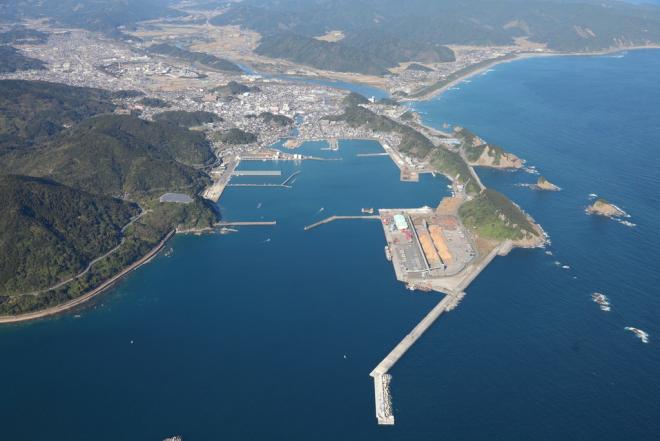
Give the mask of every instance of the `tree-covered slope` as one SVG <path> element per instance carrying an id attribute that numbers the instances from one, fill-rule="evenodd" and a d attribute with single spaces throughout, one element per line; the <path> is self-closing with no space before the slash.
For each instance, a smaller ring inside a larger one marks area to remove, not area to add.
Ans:
<path id="1" fill-rule="evenodd" d="M 191 166 L 210 163 L 214 157 L 203 134 L 191 131 L 173 124 L 145 121 L 135 117 L 123 115 L 102 115 L 84 121 L 76 126 L 63 132 L 52 140 L 29 151 L 6 165 L 25 174 L 48 177 L 62 183 L 94 193 L 118 196 L 127 195 L 134 197 L 153 191 L 188 189 L 195 192 L 208 182 L 207 175 Z"/>
<path id="2" fill-rule="evenodd" d="M 225 59 L 219 58 L 213 55 L 205 53 L 189 51 L 175 46 L 164 43 L 152 45 L 148 49 L 148 51 L 155 54 L 170 56 L 176 58 L 186 61 L 192 64 L 197 63 L 218 70 L 238 73 L 242 72 L 239 66 Z"/>
<path id="3" fill-rule="evenodd" d="M 45 64 L 40 60 L 26 56 L 13 47 L 11 46 L 0 45 L 0 73 L 12 73 L 17 71 L 30 70 L 41 70 L 45 69 Z"/>
<path id="4" fill-rule="evenodd" d="M 310 37 L 289 33 L 279 33 L 265 36 L 261 41 L 255 52 L 273 58 L 279 58 L 325 70 L 344 72 L 354 72 L 371 75 L 383 75 L 388 73 L 387 69 L 391 64 L 367 51 L 345 45 L 341 43 L 322 41 Z"/>
<path id="5" fill-rule="evenodd" d="M 111 100 L 111 94 L 104 90 L 71 86 L 55 83 L 36 81 L 12 80 L 0 80 L 0 156 L 7 151 L 32 145 L 63 130 L 66 126 L 71 126 L 93 115 L 112 112 L 116 107 Z"/>
<path id="6" fill-rule="evenodd" d="M 190 112 L 184 111 L 167 111 L 154 115 L 154 120 L 165 123 L 171 123 L 188 128 L 203 125 L 201 124 L 217 122 L 223 120 L 219 116 L 211 112 L 199 111 Z"/>
<path id="7" fill-rule="evenodd" d="M 587 0 L 410 0 L 403 3 L 398 0 L 282 0 L 275 2 L 268 0 L 247 0 L 231 4 L 229 10 L 213 19 L 212 23 L 219 25 L 242 25 L 263 34 L 263 40 L 258 50 L 266 55 L 284 58 L 312 65 L 331 57 L 339 65 L 338 59 L 350 66 L 349 70 L 360 73 L 359 65 L 353 65 L 353 54 L 360 53 L 370 55 L 365 60 L 365 66 L 372 66 L 372 60 L 384 60 L 386 68 L 404 61 L 437 62 L 451 60 L 454 54 L 444 45 L 509 45 L 521 36 L 559 51 L 591 51 L 623 46 L 660 43 L 660 7 L 648 5 L 637 5 L 610 0 L 597 1 Z M 334 46 L 318 44 L 314 46 L 319 53 L 309 50 L 311 43 L 301 43 L 330 31 L 341 31 L 345 37 L 334 45 L 346 48 L 344 52 L 328 50 Z M 285 35 L 297 35 L 296 39 L 283 39 Z"/>
<path id="8" fill-rule="evenodd" d="M 140 210 L 135 205 L 115 199 L 93 195 L 48 180 L 23 176 L 5 175 L 0 177 L 0 247 L 0 293 L 5 294 L 25 293 L 51 286 L 83 270 L 90 261 L 119 244 L 121 237 L 120 229 Z"/>
<path id="9" fill-rule="evenodd" d="M 140 21 L 164 17 L 177 17 L 185 14 L 170 7 L 176 2 L 168 0 L 142 0 L 138 1 L 116 0 L 28 0 L 14 1 L 0 1 L 0 16 L 7 20 L 16 21 L 26 18 L 51 18 L 58 23 L 63 25 L 87 29 L 92 31 L 110 34 L 118 34 L 121 26 L 130 28 Z"/>

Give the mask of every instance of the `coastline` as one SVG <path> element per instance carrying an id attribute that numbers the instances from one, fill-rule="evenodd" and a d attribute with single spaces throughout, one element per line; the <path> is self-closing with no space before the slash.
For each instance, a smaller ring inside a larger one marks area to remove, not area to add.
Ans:
<path id="1" fill-rule="evenodd" d="M 450 88 L 455 86 L 498 65 L 531 58 L 568 56 L 573 57 L 585 56 L 587 57 L 614 54 L 627 51 L 651 49 L 660 49 L 660 45 L 650 45 L 646 46 L 640 46 L 622 47 L 607 49 L 602 51 L 584 52 L 530 52 L 516 53 L 501 57 L 500 59 L 493 59 L 489 62 L 478 68 L 471 70 L 436 89 L 420 96 L 400 98 L 400 101 L 404 102 L 427 101 L 439 96 Z M 430 85 L 427 88 L 434 86 Z"/>
<path id="2" fill-rule="evenodd" d="M 0 316 L 0 325 L 25 322 L 47 317 L 65 312 L 85 303 L 89 300 L 98 296 L 111 287 L 122 278 L 143 265 L 150 262 L 162 249 L 169 239 L 171 239 L 177 230 L 172 230 L 151 250 L 144 256 L 115 275 L 103 282 L 97 287 L 79 297 L 58 305 L 33 312 L 11 316 Z"/>

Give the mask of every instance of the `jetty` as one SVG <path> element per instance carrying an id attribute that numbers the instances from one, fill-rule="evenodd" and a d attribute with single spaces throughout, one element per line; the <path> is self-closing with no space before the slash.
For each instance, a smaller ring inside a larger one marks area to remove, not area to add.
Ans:
<path id="1" fill-rule="evenodd" d="M 318 226 L 332 222 L 336 220 L 346 220 L 369 219 L 380 219 L 380 216 L 376 215 L 351 216 L 338 216 L 334 215 L 336 216 L 331 216 L 318 222 L 305 226 L 304 229 L 306 231 L 318 227 Z"/>
<path id="2" fill-rule="evenodd" d="M 219 169 L 210 173 L 214 175 L 219 175 L 218 177 L 211 186 L 204 190 L 202 197 L 213 202 L 217 203 L 228 184 L 235 170 L 238 166 L 240 162 L 240 159 L 232 159 L 227 164 L 225 169 Z"/>
<path id="3" fill-rule="evenodd" d="M 235 176 L 281 176 L 282 173 L 281 170 L 235 170 L 232 174 Z"/>
<path id="4" fill-rule="evenodd" d="M 358 157 L 370 157 L 385 156 L 389 156 L 389 153 L 385 152 L 380 152 L 378 153 L 362 153 L 355 155 Z"/>
<path id="5" fill-rule="evenodd" d="M 287 186 L 287 185 L 292 179 L 302 173 L 300 172 L 302 171 L 297 171 L 293 173 L 290 176 L 284 180 L 281 185 L 283 186 Z"/>
<path id="6" fill-rule="evenodd" d="M 217 227 L 224 227 L 245 226 L 272 226 L 276 225 L 276 221 L 223 221 L 213 224 Z"/>
<path id="7" fill-rule="evenodd" d="M 446 294 L 433 309 L 410 331 L 370 373 L 374 382 L 376 415 L 379 425 L 394 425 L 394 419 L 392 412 L 391 396 L 389 392 L 389 383 L 392 377 L 387 373 L 444 312 L 452 311 L 459 303 L 465 295 L 465 289 L 490 262 L 498 255 L 505 255 L 512 250 L 513 244 L 509 239 L 492 250 L 478 262 L 468 266 L 459 276 L 446 277 L 447 281 L 452 281 L 440 290 Z M 439 290 L 436 285 L 432 289 Z"/>

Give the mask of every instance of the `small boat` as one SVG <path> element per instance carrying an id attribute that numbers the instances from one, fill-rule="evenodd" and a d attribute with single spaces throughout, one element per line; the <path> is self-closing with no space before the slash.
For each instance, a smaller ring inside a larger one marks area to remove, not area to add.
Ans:
<path id="1" fill-rule="evenodd" d="M 390 261 L 392 260 L 392 257 L 391 252 L 389 246 L 385 246 L 385 255 L 387 260 Z"/>
<path id="2" fill-rule="evenodd" d="M 373 214 L 374 212 L 374 208 L 362 208 L 361 211 L 362 213 L 367 214 Z"/>

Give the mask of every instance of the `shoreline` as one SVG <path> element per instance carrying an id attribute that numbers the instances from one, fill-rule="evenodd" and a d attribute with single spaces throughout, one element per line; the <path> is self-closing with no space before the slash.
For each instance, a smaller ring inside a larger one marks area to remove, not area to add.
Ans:
<path id="1" fill-rule="evenodd" d="M 498 65 L 526 59 L 545 57 L 559 57 L 563 56 L 572 57 L 576 57 L 583 56 L 588 57 L 608 55 L 629 51 L 651 49 L 660 49 L 660 45 L 649 45 L 647 46 L 636 46 L 615 48 L 607 49 L 602 51 L 584 52 L 569 52 L 565 53 L 559 52 L 530 52 L 516 53 L 504 56 L 499 59 L 494 59 L 480 67 L 467 72 L 437 89 L 417 97 L 406 97 L 399 99 L 402 102 L 428 101 L 441 95 L 450 88 L 455 86 Z M 433 87 L 433 84 L 425 87 Z"/>
<path id="2" fill-rule="evenodd" d="M 177 230 L 172 230 L 152 249 L 144 256 L 121 271 L 100 284 L 99 286 L 86 293 L 81 296 L 64 303 L 44 309 L 18 315 L 0 316 L 0 325 L 25 322 L 35 320 L 62 313 L 81 305 L 103 293 L 124 277 L 145 264 L 149 263 L 154 258 L 155 258 L 165 245 L 175 234 Z"/>
<path id="3" fill-rule="evenodd" d="M 576 57 L 583 56 L 587 57 L 608 55 L 628 51 L 660 49 L 660 44 L 655 45 L 636 46 L 612 48 L 600 51 L 584 52 L 532 52 L 510 53 L 499 58 L 484 61 L 484 65 L 468 71 L 438 88 L 418 97 L 400 97 L 398 101 L 407 103 L 419 101 L 428 101 L 441 95 L 450 88 L 484 72 L 498 65 L 531 58 L 544 57 L 558 57 L 565 56 Z M 385 82 L 376 82 L 371 79 L 365 80 L 360 74 L 345 72 L 320 71 L 310 75 L 299 73 L 295 75 L 279 74 L 281 79 L 285 80 L 289 78 L 324 80 L 332 82 L 345 82 L 364 86 L 377 88 L 391 97 L 391 91 L 381 85 Z M 438 82 L 422 87 L 420 91 L 434 86 Z M 340 90 L 348 90 L 335 85 L 326 85 Z"/>

